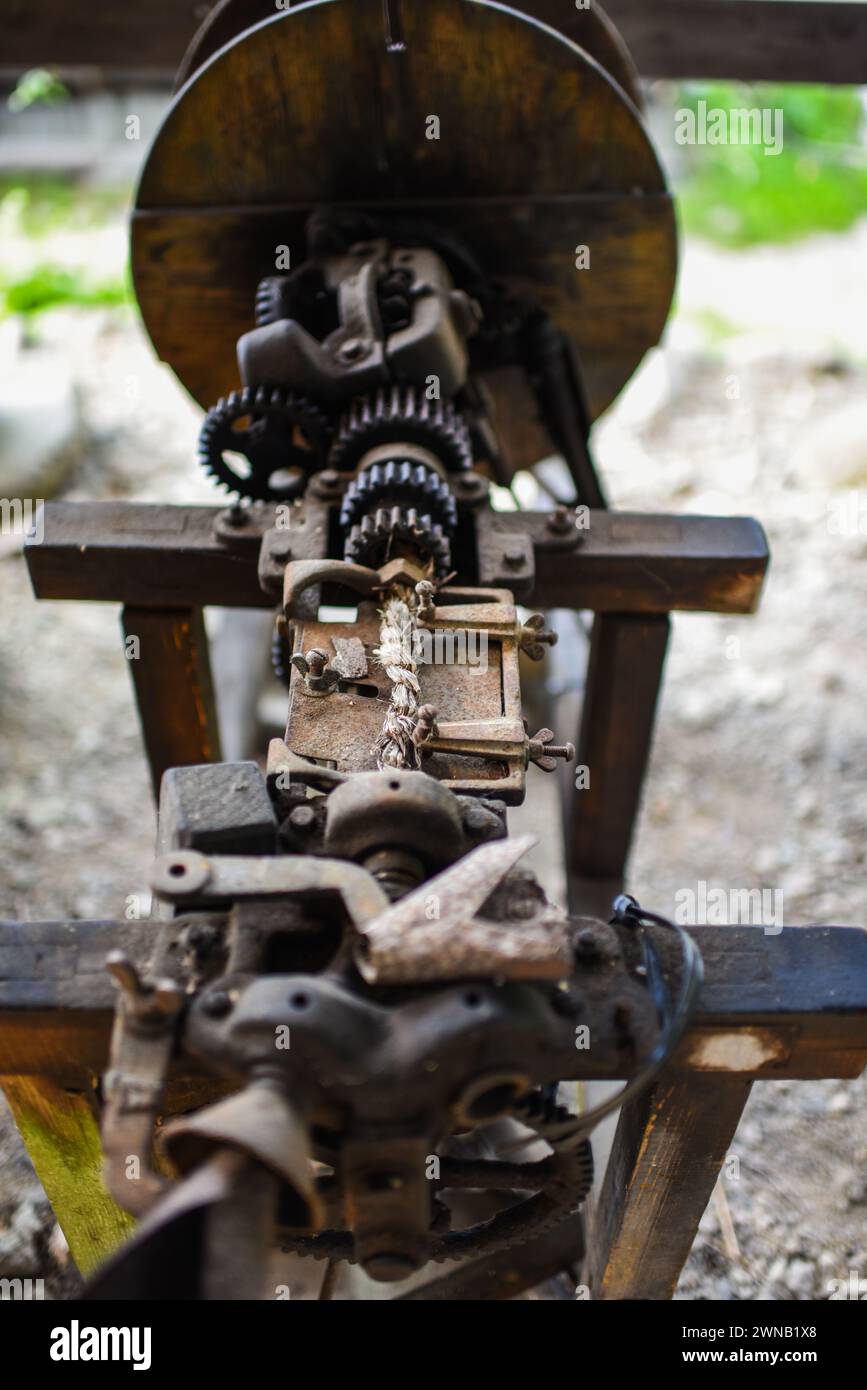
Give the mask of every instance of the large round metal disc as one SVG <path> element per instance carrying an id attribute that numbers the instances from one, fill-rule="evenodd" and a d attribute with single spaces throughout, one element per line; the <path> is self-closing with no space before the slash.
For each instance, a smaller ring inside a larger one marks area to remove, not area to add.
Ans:
<path id="1" fill-rule="evenodd" d="M 619 33 L 595 0 L 589 8 L 579 9 L 565 0 L 513 0 L 511 7 L 552 27 L 580 46 L 603 67 L 637 106 L 642 106 L 640 86 L 632 59 Z M 245 30 L 274 16 L 275 0 L 219 0 L 195 33 L 180 64 L 175 81 L 176 92 L 217 51 L 234 40 Z M 281 7 L 288 11 L 292 6 L 290 0 Z"/>
<path id="2" fill-rule="evenodd" d="M 663 329 L 673 290 L 676 254 L 672 207 L 656 157 L 635 108 L 601 68 L 575 45 L 532 19 L 485 0 L 401 0 L 399 31 L 385 32 L 383 0 L 315 0 L 260 24 L 212 57 L 177 96 L 151 149 L 139 186 L 132 238 L 133 274 L 143 316 L 158 353 L 204 406 L 236 384 L 235 342 L 252 324 L 257 280 L 274 270 L 278 246 L 289 246 L 293 266 L 305 255 L 304 223 L 313 208 L 343 206 L 420 221 L 464 238 L 490 277 L 545 309 L 578 346 L 593 417 L 611 401 Z M 576 269 L 577 246 L 589 246 L 590 268 Z"/>

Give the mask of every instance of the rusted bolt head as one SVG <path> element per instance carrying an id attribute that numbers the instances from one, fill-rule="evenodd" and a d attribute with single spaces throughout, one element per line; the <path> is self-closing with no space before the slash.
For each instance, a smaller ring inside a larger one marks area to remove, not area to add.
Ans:
<path id="1" fill-rule="evenodd" d="M 568 532 L 573 525 L 573 520 L 570 514 L 569 509 L 562 505 L 557 507 L 549 516 L 546 523 L 549 530 L 555 533 L 562 534 Z"/>
<path id="2" fill-rule="evenodd" d="M 202 1010 L 210 1017 L 217 1018 L 224 1017 L 232 1010 L 232 1002 L 230 996 L 224 991 L 216 991 L 204 997 L 201 1004 Z"/>
<path id="3" fill-rule="evenodd" d="M 575 942 L 575 951 L 578 956 L 584 959 L 590 959 L 599 955 L 599 942 L 595 933 L 592 928 L 586 928 L 579 932 Z"/>
<path id="4" fill-rule="evenodd" d="M 306 653 L 306 659 L 309 669 L 310 675 L 315 678 L 321 676 L 328 659 L 327 653 L 321 649 L 312 649 Z"/>
<path id="5" fill-rule="evenodd" d="M 295 831 L 306 832 L 312 829 L 315 823 L 315 813 L 313 807 L 306 802 L 293 808 L 289 816 L 289 823 Z"/>

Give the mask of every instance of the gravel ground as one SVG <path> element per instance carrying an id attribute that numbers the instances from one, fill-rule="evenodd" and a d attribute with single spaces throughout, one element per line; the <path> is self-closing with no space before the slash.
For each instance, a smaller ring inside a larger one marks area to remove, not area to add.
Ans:
<path id="1" fill-rule="evenodd" d="M 753 298 L 740 286 L 740 331 L 711 342 L 703 314 L 726 307 L 730 258 L 698 247 L 688 250 L 678 314 L 664 350 L 655 354 L 597 433 L 597 450 L 615 505 L 636 509 L 755 514 L 767 527 L 774 558 L 761 612 L 749 620 L 685 614 L 677 618 L 629 886 L 646 905 L 671 914 L 679 891 L 703 881 L 716 888 L 780 890 L 786 924 L 863 922 L 864 767 L 867 762 L 867 674 L 859 655 L 867 636 L 867 420 L 861 342 L 840 340 L 839 324 L 846 321 L 845 264 L 858 286 L 864 227 L 845 239 L 737 261 Z M 155 822 L 115 614 L 96 606 L 34 603 L 15 542 L 0 549 L 0 766 L 0 915 L 9 918 L 122 915 L 129 894 L 144 893 Z M 679 1287 L 680 1299 L 824 1299 L 854 1269 L 867 1278 L 867 1091 L 860 1081 L 758 1084 L 735 1139 L 726 1176 L 710 1206 Z M 165 370 L 155 365 L 136 325 L 119 314 L 53 315 L 41 324 L 43 347 L 61 351 L 79 389 L 86 444 L 63 495 L 181 501 L 209 500 L 214 494 L 192 464 L 198 417 Z M 0 1112 L 0 1275 L 47 1276 L 54 1297 L 76 1289 L 57 1228 L 7 1115 Z M 831 250 L 839 281 L 836 293 L 812 306 L 814 332 L 790 343 L 786 314 L 805 268 Z"/>

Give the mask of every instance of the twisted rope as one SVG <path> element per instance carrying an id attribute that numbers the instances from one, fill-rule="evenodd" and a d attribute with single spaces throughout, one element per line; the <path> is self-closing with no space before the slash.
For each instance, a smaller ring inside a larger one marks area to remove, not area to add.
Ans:
<path id="1" fill-rule="evenodd" d="M 380 644 L 375 653 L 376 659 L 386 672 L 391 683 L 390 704 L 375 748 L 378 769 L 393 768 L 416 769 L 419 765 L 419 752 L 413 737 L 419 722 L 420 688 L 414 656 L 414 636 L 417 626 L 417 596 L 410 587 L 395 586 L 380 612 Z"/>

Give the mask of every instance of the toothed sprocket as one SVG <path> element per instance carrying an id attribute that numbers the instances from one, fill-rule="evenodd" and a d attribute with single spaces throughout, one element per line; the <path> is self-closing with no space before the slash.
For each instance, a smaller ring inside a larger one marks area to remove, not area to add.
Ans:
<path id="1" fill-rule="evenodd" d="M 326 416 L 310 400 L 281 388 L 249 387 L 232 393 L 209 411 L 202 426 L 199 439 L 199 460 L 206 471 L 231 492 L 251 500 L 266 501 L 290 500 L 302 492 L 309 475 L 323 466 L 331 437 L 331 430 Z M 227 457 L 229 453 L 242 455 L 247 460 L 248 472 L 239 471 L 234 461 Z"/>

